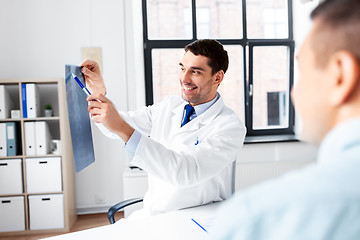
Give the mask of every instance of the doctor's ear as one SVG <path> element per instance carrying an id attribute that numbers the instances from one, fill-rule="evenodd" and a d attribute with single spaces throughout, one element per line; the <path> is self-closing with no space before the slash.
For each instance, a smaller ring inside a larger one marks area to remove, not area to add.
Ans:
<path id="1" fill-rule="evenodd" d="M 215 82 L 217 85 L 221 85 L 220 84 L 223 80 L 224 76 L 224 72 L 225 71 L 221 70 L 216 73 L 215 74 Z"/>

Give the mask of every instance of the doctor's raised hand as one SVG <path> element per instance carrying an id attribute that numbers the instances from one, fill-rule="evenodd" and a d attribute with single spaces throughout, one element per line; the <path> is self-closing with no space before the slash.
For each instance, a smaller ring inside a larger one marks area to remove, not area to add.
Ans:
<path id="1" fill-rule="evenodd" d="M 82 70 L 83 75 L 84 73 L 86 85 L 89 89 L 92 94 L 99 93 L 103 93 L 101 94 L 106 95 L 106 88 L 101 73 L 100 68 L 97 62 L 90 60 L 86 59 L 79 65 L 83 67 Z"/>
<path id="2" fill-rule="evenodd" d="M 92 120 L 103 125 L 110 131 L 114 133 L 120 137 L 124 142 L 128 141 L 134 131 L 134 130 L 120 115 L 112 102 L 101 93 L 97 93 L 95 94 L 91 94 L 87 99 L 89 102 L 88 106 L 88 110 L 90 114 Z"/>
<path id="3" fill-rule="evenodd" d="M 105 97 L 106 92 L 106 88 L 100 71 L 99 65 L 95 61 L 89 60 L 85 60 L 79 65 L 83 66 L 82 71 L 85 77 L 86 84 L 90 89 L 91 95 L 87 99 L 88 103 L 88 110 L 90 114 L 92 120 L 97 123 L 100 123 L 110 131 L 114 133 L 120 137 L 126 143 L 134 131 L 134 130 L 120 115 L 114 105 L 109 99 Z"/>

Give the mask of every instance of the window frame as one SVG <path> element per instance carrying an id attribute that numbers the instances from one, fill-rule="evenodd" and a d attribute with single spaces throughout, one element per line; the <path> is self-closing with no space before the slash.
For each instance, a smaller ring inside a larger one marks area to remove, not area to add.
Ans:
<path id="1" fill-rule="evenodd" d="M 245 125 L 247 129 L 247 136 L 253 137 L 288 135 L 289 138 L 280 137 L 281 141 L 294 141 L 295 116 L 295 112 L 290 95 L 294 80 L 294 60 L 295 44 L 293 34 L 293 21 L 292 0 L 287 0 L 288 24 L 288 38 L 276 39 L 247 39 L 247 32 L 246 9 L 246 0 L 242 0 L 242 15 L 243 39 L 215 39 L 224 45 L 239 45 L 243 47 L 243 61 L 244 107 Z M 250 93 L 250 89 L 253 85 L 253 48 L 261 46 L 285 46 L 289 48 L 289 71 L 288 108 L 288 128 L 253 129 L 253 97 Z M 145 93 L 146 105 L 151 105 L 154 103 L 153 86 L 152 61 L 152 49 L 176 49 L 181 48 L 197 39 L 196 4 L 196 0 L 191 0 L 192 24 L 192 39 L 182 39 L 176 40 L 172 39 L 150 40 L 148 36 L 147 5 L 147 0 L 142 0 L 143 30 L 144 56 L 145 80 Z"/>

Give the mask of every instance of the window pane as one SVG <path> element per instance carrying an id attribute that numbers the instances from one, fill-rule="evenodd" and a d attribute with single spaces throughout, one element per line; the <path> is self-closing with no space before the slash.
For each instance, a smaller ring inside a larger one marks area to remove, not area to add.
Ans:
<path id="1" fill-rule="evenodd" d="M 178 77 L 180 69 L 179 64 L 185 52 L 183 48 L 179 49 L 152 49 L 152 61 L 153 83 L 153 88 L 154 104 L 162 100 L 167 96 L 174 95 L 181 95 L 181 90 Z"/>
<path id="2" fill-rule="evenodd" d="M 147 13 L 148 35 L 148 39 L 192 39 L 192 25 L 191 4 L 191 0 L 147 0 Z"/>
<path id="3" fill-rule="evenodd" d="M 264 1 L 252 0 L 246 0 L 247 20 L 247 38 L 252 39 L 275 39 L 288 38 L 288 9 L 287 0 L 268 0 Z"/>
<path id="4" fill-rule="evenodd" d="M 243 36 L 242 21 L 242 0 L 218 1 L 220 0 L 197 0 L 196 3 L 197 32 L 198 39 L 210 38 L 225 39 L 234 39 L 239 38 L 240 40 Z"/>
<path id="5" fill-rule="evenodd" d="M 289 48 L 285 46 L 268 46 L 266 47 L 254 47 L 253 50 L 253 129 L 285 128 L 287 128 L 289 124 L 288 125 L 289 93 Z"/>
<path id="6" fill-rule="evenodd" d="M 234 46 L 224 45 L 224 48 L 228 51 L 229 59 L 229 67 L 225 75 L 224 79 L 219 88 L 219 92 L 223 98 L 226 105 L 235 111 L 243 122 L 244 120 L 244 82 L 243 75 L 244 77 L 243 70 L 243 50 L 242 46 Z"/>

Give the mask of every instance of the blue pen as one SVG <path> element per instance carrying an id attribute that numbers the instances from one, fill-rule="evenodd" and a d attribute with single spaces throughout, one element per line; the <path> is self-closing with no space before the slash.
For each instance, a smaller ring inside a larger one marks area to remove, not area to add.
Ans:
<path id="1" fill-rule="evenodd" d="M 192 218 L 191 220 L 196 224 L 203 230 L 206 232 L 208 231 L 202 226 L 194 219 Z"/>
<path id="2" fill-rule="evenodd" d="M 72 77 L 75 79 L 78 84 L 86 94 L 88 96 L 92 95 L 91 94 L 90 92 L 82 83 L 77 77 L 74 73 L 72 73 Z"/>

